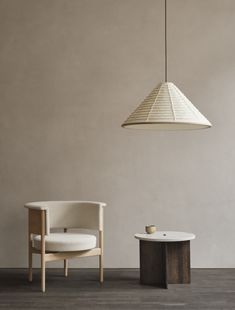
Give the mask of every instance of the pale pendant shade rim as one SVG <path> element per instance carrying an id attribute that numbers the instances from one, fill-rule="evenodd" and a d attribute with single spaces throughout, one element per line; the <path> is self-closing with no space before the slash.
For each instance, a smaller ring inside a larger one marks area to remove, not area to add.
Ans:
<path id="1" fill-rule="evenodd" d="M 188 130 L 207 129 L 213 126 L 212 125 L 211 123 L 207 124 L 188 122 L 141 122 L 137 123 L 125 123 L 120 126 L 126 129 L 150 130 L 157 130 L 155 129 L 162 130 L 166 130 L 170 131 L 177 130 Z"/>
<path id="2" fill-rule="evenodd" d="M 167 130 L 188 130 L 210 128 L 212 125 L 189 100 L 172 82 L 163 82 L 153 89 L 153 90 L 137 108 L 122 125 L 122 127 L 132 129 L 144 129 Z"/>

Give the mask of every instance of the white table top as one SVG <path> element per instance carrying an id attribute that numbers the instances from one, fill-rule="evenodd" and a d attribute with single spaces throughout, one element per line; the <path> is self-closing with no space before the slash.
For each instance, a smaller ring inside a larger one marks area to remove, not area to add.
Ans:
<path id="1" fill-rule="evenodd" d="M 195 239 L 196 236 L 194 234 L 185 232 L 167 231 L 156 231 L 155 233 L 151 234 L 144 233 L 142 234 L 138 234 L 140 233 L 135 234 L 135 238 L 140 240 L 158 242 L 169 242 L 186 241 Z"/>

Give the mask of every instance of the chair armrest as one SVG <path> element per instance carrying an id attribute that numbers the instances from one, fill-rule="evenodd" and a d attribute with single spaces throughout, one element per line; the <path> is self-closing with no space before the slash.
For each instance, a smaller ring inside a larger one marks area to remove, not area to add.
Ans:
<path id="1" fill-rule="evenodd" d="M 36 203 L 30 202 L 32 203 L 27 203 L 23 206 L 27 209 L 28 209 L 28 213 L 29 223 L 28 221 L 29 229 L 29 233 L 34 234 L 41 234 L 42 230 L 42 225 L 44 228 L 44 234 L 48 235 L 50 233 L 49 214 L 49 208 L 46 206 L 41 206 Z"/>
<path id="2" fill-rule="evenodd" d="M 99 231 L 103 231 L 104 229 L 104 211 L 103 209 L 104 205 L 102 204 L 100 204 L 99 209 Z"/>
<path id="3" fill-rule="evenodd" d="M 36 234 L 45 235 L 45 229 L 46 217 L 45 210 L 33 209 L 29 209 L 28 216 L 28 228 L 29 234 Z"/>
<path id="4" fill-rule="evenodd" d="M 107 204 L 103 202 L 99 202 L 100 206 L 103 207 L 107 206 Z"/>
<path id="5" fill-rule="evenodd" d="M 33 210 L 48 210 L 48 207 L 46 206 L 40 206 L 33 203 L 26 203 L 24 206 L 25 208 Z"/>

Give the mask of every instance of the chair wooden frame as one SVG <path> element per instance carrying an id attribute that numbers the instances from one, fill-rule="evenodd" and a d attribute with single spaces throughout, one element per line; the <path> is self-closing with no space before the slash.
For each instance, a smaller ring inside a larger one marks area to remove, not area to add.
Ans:
<path id="1" fill-rule="evenodd" d="M 102 284 L 104 280 L 103 271 L 103 250 L 104 246 L 103 237 L 104 232 L 103 229 L 103 209 L 101 206 L 100 215 L 102 221 L 102 225 L 99 225 L 99 230 L 98 247 L 88 250 L 81 251 L 61 252 L 50 252 L 45 250 L 46 221 L 46 209 L 34 207 L 26 206 L 28 209 L 28 278 L 31 283 L 33 279 L 33 254 L 39 254 L 41 257 L 41 291 L 45 293 L 45 283 L 46 262 L 64 260 L 64 276 L 67 277 L 68 275 L 68 258 L 76 258 L 94 256 L 99 256 L 99 280 Z M 31 236 L 36 234 L 41 236 L 41 246 L 39 251 L 33 247 L 33 240 Z M 65 227 L 63 232 L 67 232 L 67 228 Z"/>

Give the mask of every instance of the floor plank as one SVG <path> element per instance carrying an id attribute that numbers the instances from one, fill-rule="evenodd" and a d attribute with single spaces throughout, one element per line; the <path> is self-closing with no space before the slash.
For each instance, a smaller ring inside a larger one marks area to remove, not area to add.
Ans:
<path id="1" fill-rule="evenodd" d="M 139 271 L 134 269 L 111 269 L 105 270 L 105 282 L 101 286 L 98 281 L 98 270 L 95 269 L 69 270 L 69 278 L 63 277 L 63 270 L 55 269 L 47 269 L 46 293 L 41 293 L 39 289 L 40 285 L 40 275 L 39 270 L 35 270 L 33 283 L 28 283 L 26 270 L 22 269 L 0 269 L 0 309 L 67 309 L 103 309 L 126 309 L 130 310 L 135 309 L 183 309 L 192 310 L 197 309 L 204 310 L 230 310 L 235 309 L 235 269 L 192 269 L 192 281 L 191 285 L 170 285 L 168 290 L 139 284 Z"/>

